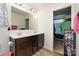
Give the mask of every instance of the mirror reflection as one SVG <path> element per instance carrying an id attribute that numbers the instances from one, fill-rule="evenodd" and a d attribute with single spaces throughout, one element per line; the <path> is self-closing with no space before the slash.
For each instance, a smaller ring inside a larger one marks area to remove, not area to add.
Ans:
<path id="1" fill-rule="evenodd" d="M 22 12 L 17 10 L 12 9 L 11 14 L 11 29 L 14 30 L 19 29 L 20 30 L 29 29 L 29 14 L 27 13 L 22 13 L 24 12 L 20 13 Z"/>

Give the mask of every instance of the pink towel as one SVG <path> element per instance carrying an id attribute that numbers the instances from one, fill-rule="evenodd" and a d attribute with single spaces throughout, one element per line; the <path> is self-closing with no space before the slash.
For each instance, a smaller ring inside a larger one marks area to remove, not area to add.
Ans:
<path id="1" fill-rule="evenodd" d="M 0 53 L 0 56 L 12 56 L 12 53 L 10 52 L 6 52 L 4 53 Z"/>
<path id="2" fill-rule="evenodd" d="M 73 29 L 75 33 L 79 33 L 79 15 L 77 14 L 73 22 Z"/>

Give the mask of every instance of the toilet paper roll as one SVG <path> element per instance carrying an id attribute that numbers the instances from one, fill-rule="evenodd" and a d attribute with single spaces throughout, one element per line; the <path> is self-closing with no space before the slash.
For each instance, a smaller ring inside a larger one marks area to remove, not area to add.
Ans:
<path id="1" fill-rule="evenodd" d="M 8 45 L 11 46 L 15 45 L 14 44 L 13 42 L 9 41 Z"/>

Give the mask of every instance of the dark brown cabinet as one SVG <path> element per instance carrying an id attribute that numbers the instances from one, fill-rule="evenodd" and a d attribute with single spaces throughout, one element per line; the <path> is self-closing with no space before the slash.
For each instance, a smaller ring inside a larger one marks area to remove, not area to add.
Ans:
<path id="1" fill-rule="evenodd" d="M 33 38 L 32 41 L 32 52 L 33 54 L 37 52 L 38 50 L 38 35 L 31 37 Z"/>
<path id="2" fill-rule="evenodd" d="M 42 47 L 43 49 L 44 41 L 44 35 L 42 34 L 40 35 L 38 35 L 38 49 L 39 51 Z"/>
<path id="3" fill-rule="evenodd" d="M 17 55 L 21 56 L 21 55 L 25 56 L 24 55 L 30 56 L 28 55 L 32 55 L 32 42 L 31 37 L 25 37 L 27 38 L 16 39 L 16 44 L 17 48 L 16 46 Z"/>
<path id="4" fill-rule="evenodd" d="M 36 35 L 22 38 L 14 39 L 13 40 L 10 36 L 10 41 L 14 43 L 12 44 L 14 45 L 10 46 L 10 51 L 14 54 L 12 55 L 19 56 L 31 56 L 32 55 L 42 48 L 43 48 L 44 44 L 44 34 L 38 34 L 40 35 Z"/>
<path id="5" fill-rule="evenodd" d="M 13 44 L 10 48 L 10 51 L 14 54 L 12 55 L 21 56 L 28 55 L 26 56 L 32 55 L 32 40 L 31 39 L 33 38 L 29 37 L 24 37 L 26 38 L 13 39 L 12 38 L 9 40 L 13 42 Z"/>

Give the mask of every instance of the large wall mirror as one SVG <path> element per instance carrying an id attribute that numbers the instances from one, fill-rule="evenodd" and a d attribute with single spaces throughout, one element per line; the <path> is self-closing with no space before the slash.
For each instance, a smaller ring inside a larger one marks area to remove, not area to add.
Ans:
<path id="1" fill-rule="evenodd" d="M 11 11 L 11 29 L 14 30 L 19 29 L 20 30 L 29 29 L 29 13 L 25 13 L 20 10 L 16 9 L 17 8 L 12 8 Z"/>

